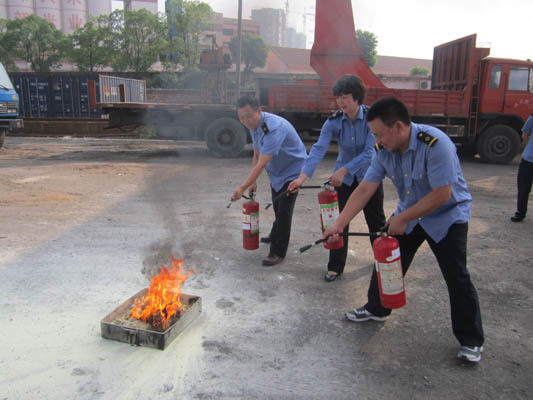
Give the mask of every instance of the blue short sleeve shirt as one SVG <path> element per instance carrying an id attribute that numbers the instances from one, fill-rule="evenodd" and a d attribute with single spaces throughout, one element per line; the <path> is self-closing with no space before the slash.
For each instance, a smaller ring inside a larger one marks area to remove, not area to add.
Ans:
<path id="1" fill-rule="evenodd" d="M 276 115 L 265 112 L 261 112 L 262 116 L 258 128 L 250 131 L 254 150 L 258 150 L 260 154 L 273 156 L 271 160 L 266 165 L 265 169 L 268 175 L 272 186 L 274 190 L 280 191 L 284 184 L 297 178 L 299 175 L 307 155 L 305 147 L 294 127 L 285 119 Z"/>
<path id="2" fill-rule="evenodd" d="M 398 214 L 411 207 L 435 188 L 452 184 L 452 191 L 451 198 L 443 205 L 426 216 L 409 222 L 406 228 L 406 233 L 410 233 L 418 223 L 436 243 L 440 242 L 447 234 L 449 227 L 455 223 L 464 223 L 470 219 L 472 198 L 462 173 L 455 145 L 446 134 L 434 127 L 412 123 L 410 140 L 408 149 L 401 155 L 399 151 L 391 152 L 384 149 L 377 152 L 365 176 L 365 180 L 371 182 L 380 182 L 386 176 L 392 180 L 398 192 L 399 201 L 395 214 Z M 424 132 L 437 139 L 431 147 L 417 138 L 419 132 Z"/>
<path id="3" fill-rule="evenodd" d="M 353 122 L 344 114 L 338 117 L 328 119 L 323 126 L 318 141 L 313 145 L 307 158 L 302 172 L 311 177 L 327 151 L 333 138 L 337 140 L 339 148 L 339 154 L 334 169 L 335 172 L 342 167 L 346 168 L 348 172 L 345 176 L 343 182 L 348 186 L 352 185 L 355 176 L 360 183 L 362 181 L 369 166 L 372 158 L 375 153 L 375 139 L 369 128 L 366 118 L 366 114 L 367 106 L 361 105 L 359 112 L 354 122 Z"/>
<path id="4" fill-rule="evenodd" d="M 533 115 L 531 115 L 523 126 L 522 131 L 530 135 L 528 142 L 522 154 L 522 158 L 527 161 L 529 162 L 533 162 L 533 139 L 531 136 L 533 136 Z"/>

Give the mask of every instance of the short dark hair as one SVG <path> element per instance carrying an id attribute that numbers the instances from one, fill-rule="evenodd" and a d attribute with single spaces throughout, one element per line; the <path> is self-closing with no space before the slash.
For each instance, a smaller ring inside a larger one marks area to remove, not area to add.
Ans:
<path id="1" fill-rule="evenodd" d="M 343 95 L 351 94 L 354 100 L 358 102 L 359 105 L 363 104 L 366 92 L 365 86 L 363 85 L 362 80 L 358 77 L 354 75 L 345 75 L 338 80 L 335 84 L 333 88 L 333 95 L 336 97 Z"/>
<path id="2" fill-rule="evenodd" d="M 238 99 L 236 104 L 237 108 L 242 108 L 248 105 L 255 111 L 259 108 L 259 103 L 255 96 L 253 96 L 248 94 L 242 96 Z"/>
<path id="3" fill-rule="evenodd" d="M 400 121 L 406 125 L 410 125 L 411 121 L 408 110 L 402 102 L 394 97 L 384 97 L 375 102 L 368 111 L 366 117 L 368 122 L 370 122 L 377 118 L 381 120 L 384 124 L 390 128 L 396 121 Z"/>

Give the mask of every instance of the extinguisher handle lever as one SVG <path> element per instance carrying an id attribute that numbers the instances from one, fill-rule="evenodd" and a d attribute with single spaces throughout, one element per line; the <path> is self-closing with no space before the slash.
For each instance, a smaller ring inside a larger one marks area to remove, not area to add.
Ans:
<path id="1" fill-rule="evenodd" d="M 270 203 L 265 206 L 265 210 L 270 208 L 273 204 L 273 202 L 274 202 L 281 198 L 288 193 L 293 193 L 288 191 L 288 189 L 282 192 L 275 197 L 273 199 L 271 203 Z M 299 189 L 319 189 L 325 187 L 325 185 L 329 184 L 329 181 L 321 185 L 308 185 L 300 186 Z"/>
<path id="2" fill-rule="evenodd" d="M 338 235 L 342 237 L 355 236 L 365 237 L 372 236 L 378 236 L 386 233 L 386 230 L 382 230 L 385 228 L 381 229 L 379 230 L 381 231 L 368 233 L 364 232 L 355 232 L 341 233 Z M 324 239 L 324 238 L 318 240 L 311 244 L 304 246 L 299 249 L 300 253 L 302 253 L 308 250 L 315 245 L 319 244 L 328 240 L 331 236 L 331 234 Z"/>

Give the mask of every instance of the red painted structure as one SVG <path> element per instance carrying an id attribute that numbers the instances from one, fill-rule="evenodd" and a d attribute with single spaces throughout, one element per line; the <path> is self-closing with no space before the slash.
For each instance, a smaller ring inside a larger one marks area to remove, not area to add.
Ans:
<path id="1" fill-rule="evenodd" d="M 379 79 L 370 68 L 362 56 L 362 51 L 357 41 L 351 4 L 351 0 L 316 0 L 315 35 L 311 55 L 310 63 L 322 80 L 323 84 L 331 86 L 341 77 L 346 74 L 355 74 L 369 87 L 385 87 Z"/>

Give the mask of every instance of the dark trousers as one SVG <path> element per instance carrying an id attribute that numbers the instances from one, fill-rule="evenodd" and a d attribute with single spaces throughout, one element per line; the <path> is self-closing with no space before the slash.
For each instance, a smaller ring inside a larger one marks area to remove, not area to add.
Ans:
<path id="1" fill-rule="evenodd" d="M 417 225 L 409 235 L 395 236 L 399 242 L 402 268 L 405 275 L 419 246 L 426 240 L 437 259 L 440 268 L 448 288 L 451 310 L 452 331 L 462 346 L 482 346 L 484 339 L 480 309 L 476 290 L 472 283 L 466 267 L 467 251 L 467 241 L 468 223 L 459 223 L 451 226 L 445 238 L 438 243 L 433 241 L 420 225 Z M 385 316 L 390 314 L 391 310 L 381 306 L 376 272 L 374 268 L 368 292 L 368 302 L 365 307 L 371 313 L 378 316 Z"/>
<path id="2" fill-rule="evenodd" d="M 271 241 L 270 248 L 270 253 L 283 257 L 285 257 L 287 252 L 290 236 L 293 212 L 295 203 L 298 193 L 292 193 L 287 196 L 285 194 L 274 201 L 274 198 L 287 189 L 290 182 L 286 182 L 280 191 L 276 191 L 271 187 L 272 198 L 275 215 L 275 219 L 270 234 Z"/>
<path id="3" fill-rule="evenodd" d="M 383 202 L 384 196 L 382 182 L 378 189 L 363 209 L 366 222 L 370 232 L 375 232 L 386 225 L 386 221 L 383 209 Z M 344 246 L 336 250 L 330 250 L 328 266 L 328 271 L 334 271 L 339 274 L 343 273 L 347 257 L 349 237 L 343 237 Z M 343 183 L 341 186 L 335 188 L 338 194 L 339 208 L 342 212 L 351 194 L 358 185 L 358 180 L 355 177 L 351 187 Z M 349 229 L 349 224 L 344 228 L 344 233 L 348 233 Z M 371 235 L 370 241 L 372 244 L 376 237 Z"/>
<path id="4" fill-rule="evenodd" d="M 522 159 L 519 165 L 517 180 L 518 191 L 517 202 L 517 212 L 518 216 L 522 217 L 526 217 L 529 195 L 532 187 L 533 179 L 533 163 Z"/>

